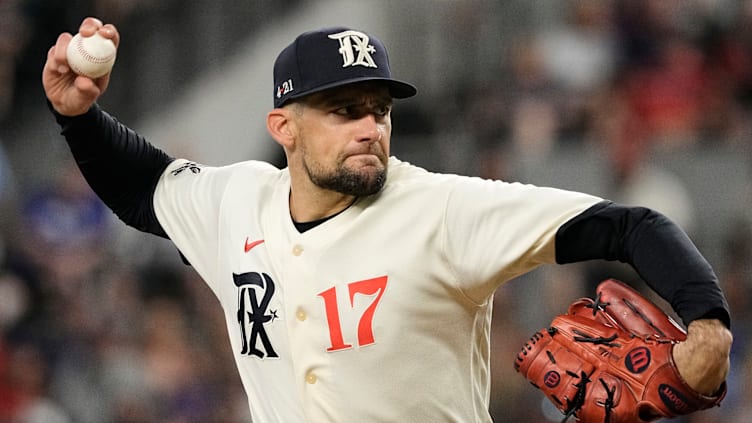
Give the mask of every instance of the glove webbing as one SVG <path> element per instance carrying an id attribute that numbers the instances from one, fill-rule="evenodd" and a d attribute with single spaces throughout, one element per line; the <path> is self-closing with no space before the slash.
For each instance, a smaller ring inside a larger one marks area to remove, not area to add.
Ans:
<path id="1" fill-rule="evenodd" d="M 622 300 L 627 307 L 636 315 L 640 318 L 652 328 L 653 328 L 658 335 L 662 338 L 667 338 L 666 333 L 661 328 L 654 324 L 652 320 L 626 298 L 622 298 Z M 598 311 L 605 311 L 606 307 L 611 306 L 610 302 L 601 302 L 601 292 L 598 292 L 593 302 L 585 305 L 586 308 L 592 308 L 593 312 L 593 316 L 596 316 Z"/>
<path id="2" fill-rule="evenodd" d="M 605 308 L 612 304 L 609 302 L 601 302 L 601 297 L 602 293 L 598 292 L 595 298 L 592 303 L 589 303 L 584 306 L 587 308 L 593 308 L 593 316 L 596 316 L 598 311 L 605 311 Z M 630 308 L 634 309 L 630 303 Z"/>

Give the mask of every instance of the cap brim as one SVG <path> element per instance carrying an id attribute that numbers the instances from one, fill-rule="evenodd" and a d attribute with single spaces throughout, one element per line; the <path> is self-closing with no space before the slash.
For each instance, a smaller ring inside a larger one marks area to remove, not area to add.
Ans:
<path id="1" fill-rule="evenodd" d="M 363 77 L 340 80 L 329 84 L 325 84 L 311 89 L 288 96 L 285 100 L 285 102 L 329 89 L 360 82 L 373 81 L 382 81 L 386 83 L 391 96 L 394 98 L 402 99 L 411 97 L 417 95 L 417 88 L 406 82 L 390 78 L 376 77 L 372 77 Z M 278 107 L 284 104 L 283 101 Z"/>

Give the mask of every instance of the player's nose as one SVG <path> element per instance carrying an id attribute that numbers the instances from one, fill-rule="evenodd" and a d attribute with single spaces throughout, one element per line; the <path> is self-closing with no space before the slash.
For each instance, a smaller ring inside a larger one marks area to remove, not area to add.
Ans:
<path id="1" fill-rule="evenodd" d="M 358 141 L 367 142 L 376 142 L 381 141 L 386 130 L 387 130 L 384 124 L 380 121 L 378 117 L 371 113 L 367 113 L 358 120 L 358 128 L 357 137 Z"/>

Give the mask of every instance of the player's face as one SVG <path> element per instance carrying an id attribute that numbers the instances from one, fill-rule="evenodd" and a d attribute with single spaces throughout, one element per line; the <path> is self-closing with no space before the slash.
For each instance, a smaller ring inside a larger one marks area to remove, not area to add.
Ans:
<path id="1" fill-rule="evenodd" d="M 300 121 L 297 144 L 300 150 L 302 166 L 311 182 L 321 188 L 354 196 L 365 196 L 379 192 L 386 180 L 391 131 L 391 114 L 392 100 L 387 88 L 381 84 L 359 83 L 311 95 L 301 103 L 298 115 Z"/>

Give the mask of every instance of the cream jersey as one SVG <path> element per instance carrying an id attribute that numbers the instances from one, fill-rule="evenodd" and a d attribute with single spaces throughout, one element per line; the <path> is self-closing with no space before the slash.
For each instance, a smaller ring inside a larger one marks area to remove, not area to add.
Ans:
<path id="1" fill-rule="evenodd" d="M 582 193 L 455 175 L 433 173 L 391 157 L 388 182 L 379 194 L 359 199 L 342 213 L 303 233 L 297 232 L 289 212 L 290 174 L 263 162 L 249 161 L 223 167 L 207 167 L 177 159 L 163 173 L 153 198 L 157 218 L 170 238 L 212 290 L 223 306 L 233 354 L 247 394 L 253 422 L 489 422 L 489 340 L 493 293 L 499 285 L 542 264 L 554 262 L 554 237 L 559 226 L 602 199 Z"/>

